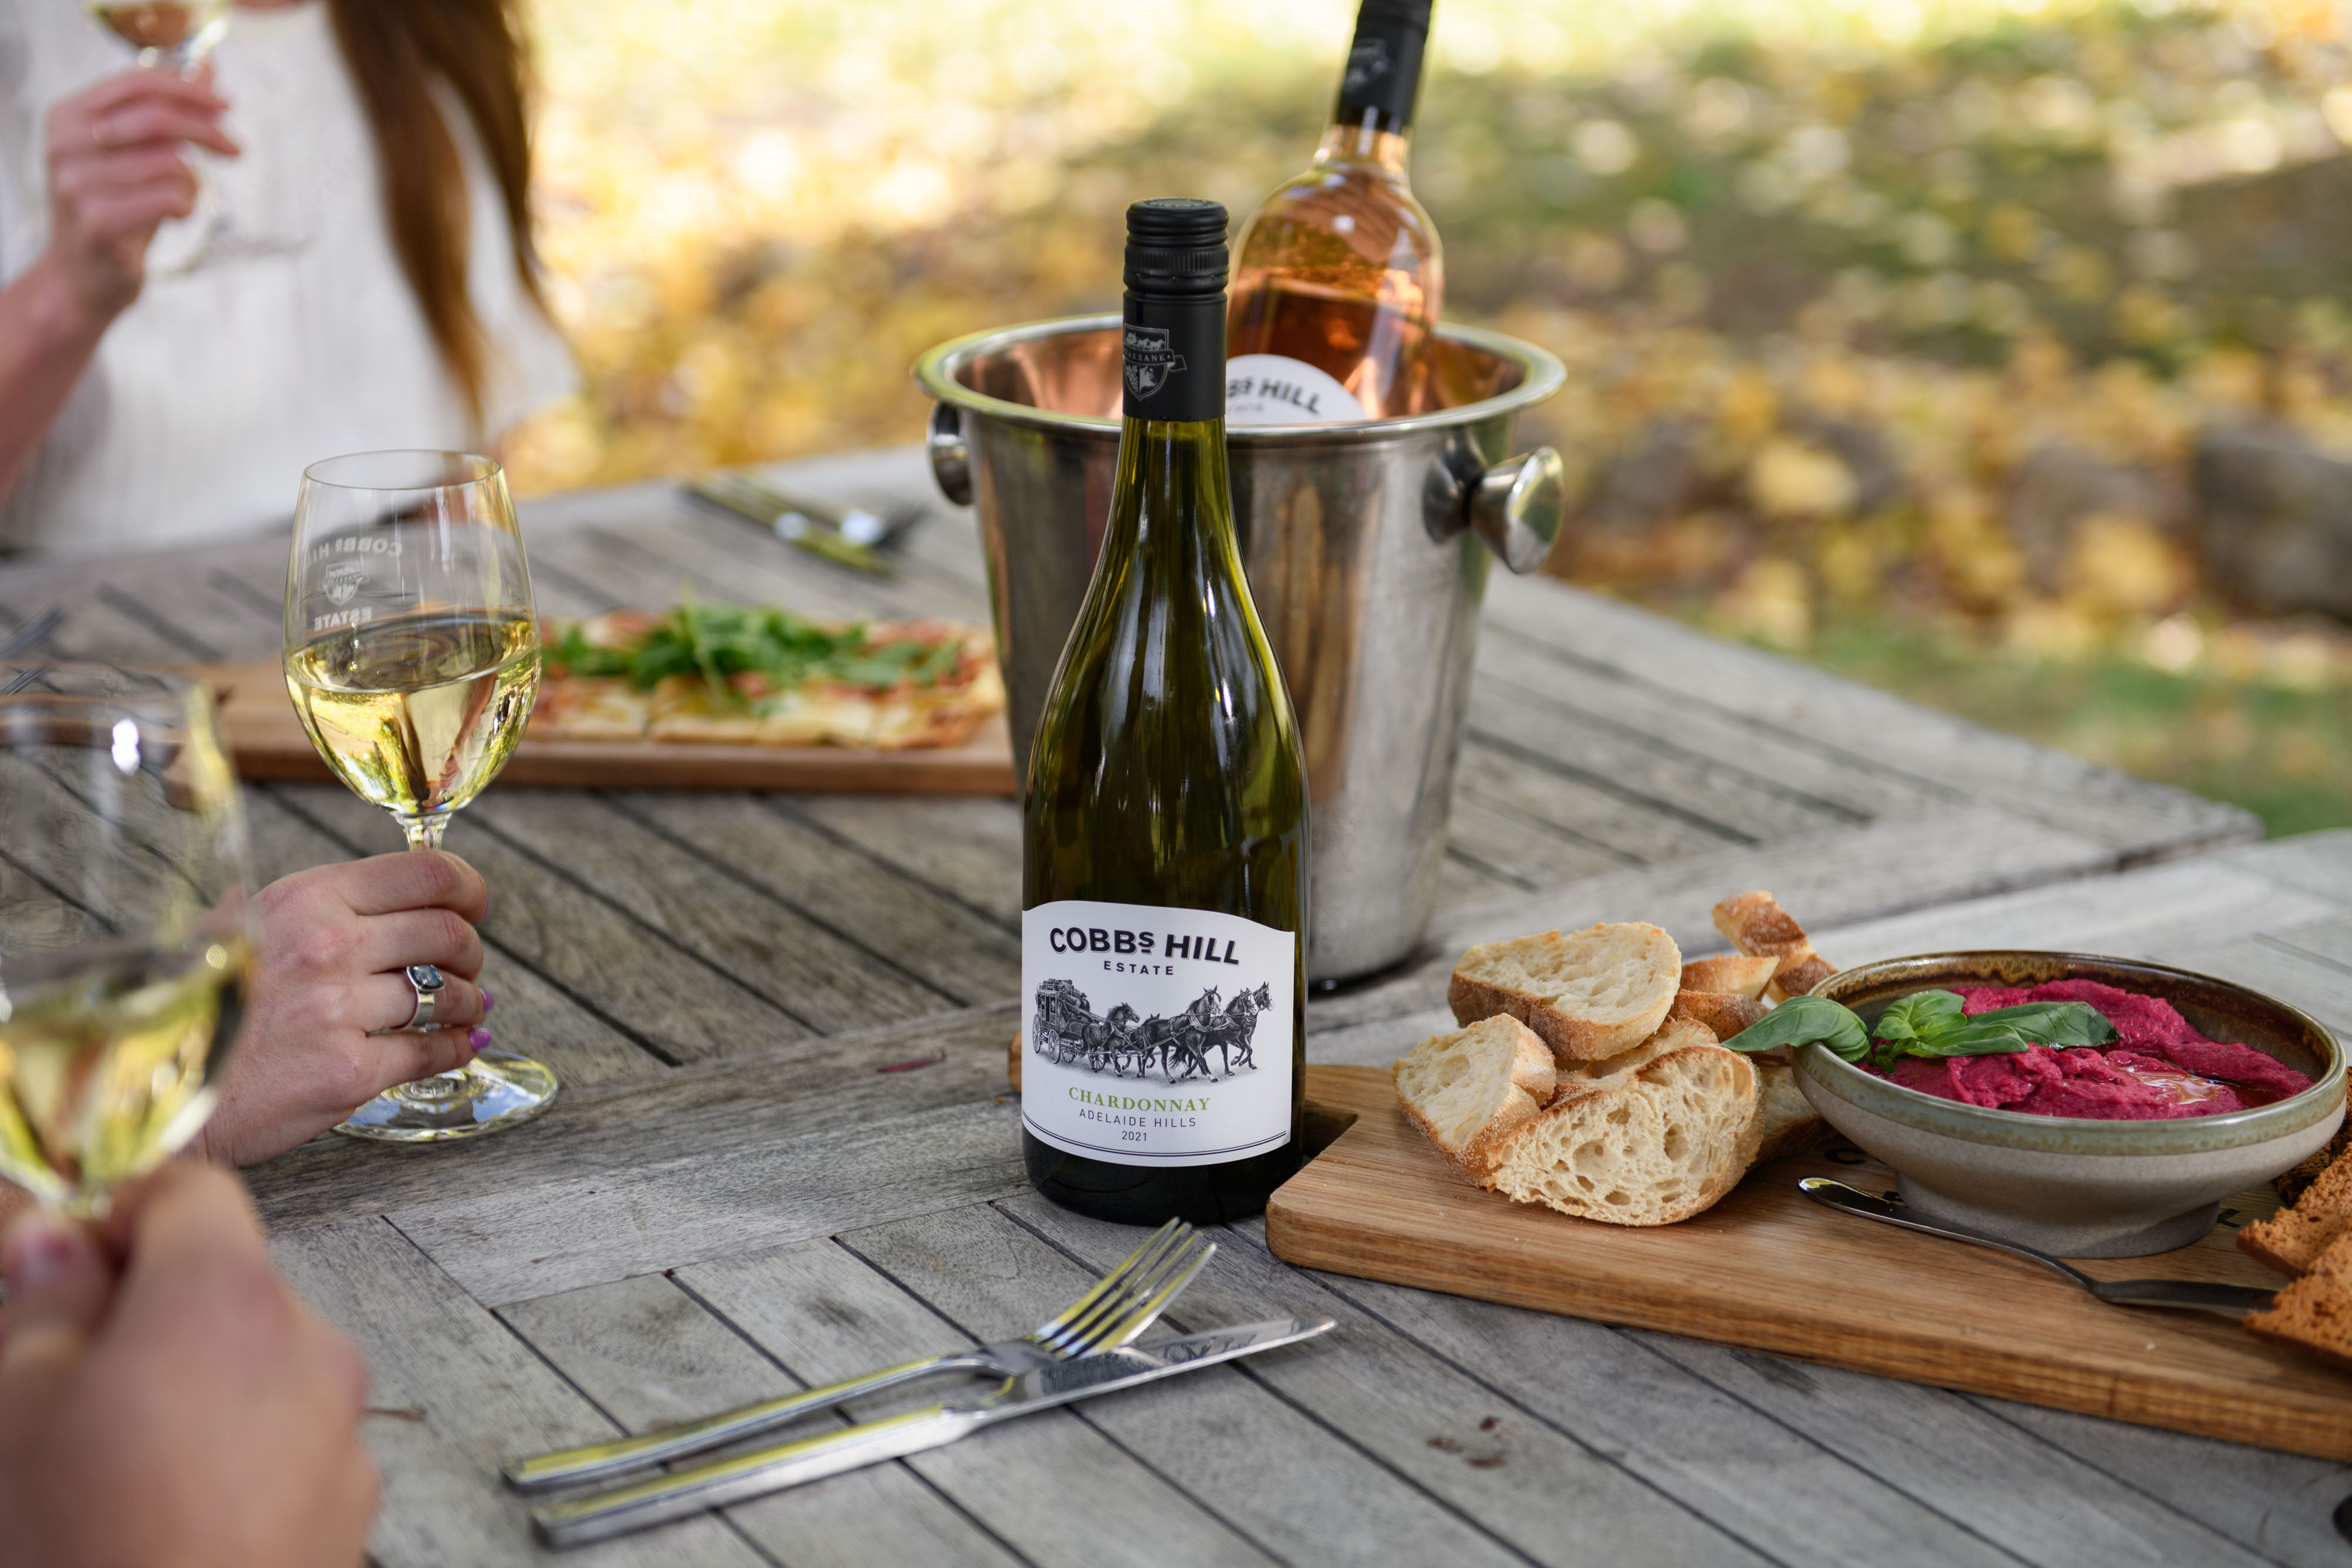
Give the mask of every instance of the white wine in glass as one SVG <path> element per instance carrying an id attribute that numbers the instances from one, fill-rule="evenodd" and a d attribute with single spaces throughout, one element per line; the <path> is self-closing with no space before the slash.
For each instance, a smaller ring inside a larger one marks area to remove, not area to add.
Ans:
<path id="1" fill-rule="evenodd" d="M 207 691 L 183 679 L 100 666 L 0 666 L 0 1173 L 56 1209 L 79 1217 L 103 1214 L 116 1187 L 157 1165 L 197 1133 L 213 1105 L 212 1081 L 236 1030 L 251 948 L 247 927 L 247 856 L 243 821 Z"/>
<path id="2" fill-rule="evenodd" d="M 488 458 L 437 451 L 387 451 L 329 459 L 306 469 L 298 506 L 286 600 L 284 663 L 289 696 L 321 759 L 353 793 L 391 813 L 413 849 L 437 848 L 451 815 L 474 798 L 506 763 L 527 722 L 540 678 L 540 646 L 525 555 L 502 468 Z M 464 1068 L 385 1091 L 338 1129 L 355 1136 L 430 1142 L 473 1135 L 529 1119 L 552 1100 L 557 1082 L 544 1065 L 508 1053 L 486 1050 Z"/>
<path id="3" fill-rule="evenodd" d="M 193 73 L 226 30 L 233 0 L 88 0 L 88 9 L 100 24 L 139 50 L 139 64 L 151 69 L 167 66 L 184 76 Z"/>

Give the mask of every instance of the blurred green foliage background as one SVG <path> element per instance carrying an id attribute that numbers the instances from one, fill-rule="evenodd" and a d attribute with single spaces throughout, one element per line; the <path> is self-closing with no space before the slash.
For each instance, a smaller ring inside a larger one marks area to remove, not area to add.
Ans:
<path id="1" fill-rule="evenodd" d="M 2352 6 L 2300 0 L 1439 0 L 1412 172 L 1447 246 L 1448 314 L 1540 342 L 1569 362 L 1570 388 L 1523 432 L 1569 456 L 1580 509 L 1554 569 L 1570 577 L 2116 765 L 2249 805 L 2277 833 L 2352 819 Z M 853 7 L 789 0 L 542 0 L 536 4 L 543 244 L 587 384 L 511 441 L 518 484 L 541 490 L 917 438 L 927 410 L 906 368 L 931 342 L 985 326 L 1116 305 L 1120 209 L 1139 195 L 1186 192 L 1245 210 L 1312 153 L 1353 20 L 1346 0 L 872 0 Z"/>

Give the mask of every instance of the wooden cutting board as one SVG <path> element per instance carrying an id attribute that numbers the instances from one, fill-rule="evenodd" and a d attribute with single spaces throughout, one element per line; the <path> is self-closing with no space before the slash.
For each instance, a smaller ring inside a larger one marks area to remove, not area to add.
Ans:
<path id="1" fill-rule="evenodd" d="M 1007 721 L 1000 712 L 962 747 L 887 752 L 833 747 L 780 747 L 547 740 L 526 735 L 498 778 L 500 784 L 532 786 L 758 789 L 838 792 L 892 792 L 1008 795 L 1016 794 Z M 247 780 L 331 780 L 294 710 L 278 663 L 266 660 L 198 667 L 193 673 L 211 680 L 220 700 L 223 725 L 237 772 Z"/>
<path id="2" fill-rule="evenodd" d="M 1875 1373 L 2332 1458 L 2352 1461 L 2352 1375 L 2255 1341 L 2232 1321 L 2210 1314 L 2110 1307 L 2030 1262 L 1835 1214 L 1801 1194 L 1799 1178 L 1825 1173 L 1869 1193 L 1892 1193 L 1894 1173 L 1856 1150 L 1836 1147 L 1761 1166 L 1715 1208 L 1676 1226 L 1635 1229 L 1584 1221 L 1476 1190 L 1452 1171 L 1401 1114 L 1386 1071 L 1362 1067 L 1308 1067 L 1309 1108 L 1355 1121 L 1271 1199 L 1265 1226 L 1273 1252 L 1298 1266 L 1789 1354 Z M 2195 1246 L 2153 1258 L 2085 1261 L 2077 1266 L 2100 1279 L 2178 1278 L 2274 1287 L 2284 1280 L 2235 1250 L 2232 1228 L 2277 1207 L 2265 1188 L 2223 1205 L 2223 1223 Z"/>

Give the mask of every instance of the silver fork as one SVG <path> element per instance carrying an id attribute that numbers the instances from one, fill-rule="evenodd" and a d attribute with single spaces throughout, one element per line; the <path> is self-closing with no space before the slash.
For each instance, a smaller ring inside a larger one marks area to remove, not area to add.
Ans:
<path id="1" fill-rule="evenodd" d="M 1062 1360 L 1127 1344 L 1145 1331 L 1216 1250 L 1187 1224 L 1171 1219 L 1068 1308 L 1025 1336 L 959 1353 L 932 1357 L 644 1435 L 509 1461 L 502 1471 L 510 1487 L 526 1491 L 595 1479 L 691 1454 L 772 1430 L 814 1410 L 939 1374 L 957 1373 L 1011 1378 Z"/>

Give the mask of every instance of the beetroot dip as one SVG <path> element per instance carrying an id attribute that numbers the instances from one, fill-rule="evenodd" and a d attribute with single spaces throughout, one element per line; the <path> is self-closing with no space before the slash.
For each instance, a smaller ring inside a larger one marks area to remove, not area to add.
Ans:
<path id="1" fill-rule="evenodd" d="M 1887 1076 L 1896 1084 L 1962 1103 L 2050 1116 L 2107 1120 L 2155 1120 L 2232 1112 L 2290 1097 L 2310 1088 L 2312 1079 L 2252 1047 L 2208 1039 L 2189 1026 L 2172 1005 L 2158 998 L 2085 980 L 2066 980 L 2024 988 L 1957 988 L 1966 1016 L 2033 1002 L 2081 1002 L 2092 1005 L 2116 1027 L 2119 1037 L 2111 1047 L 2055 1049 L 2040 1044 L 2021 1052 L 1937 1059 L 1903 1058 Z"/>

